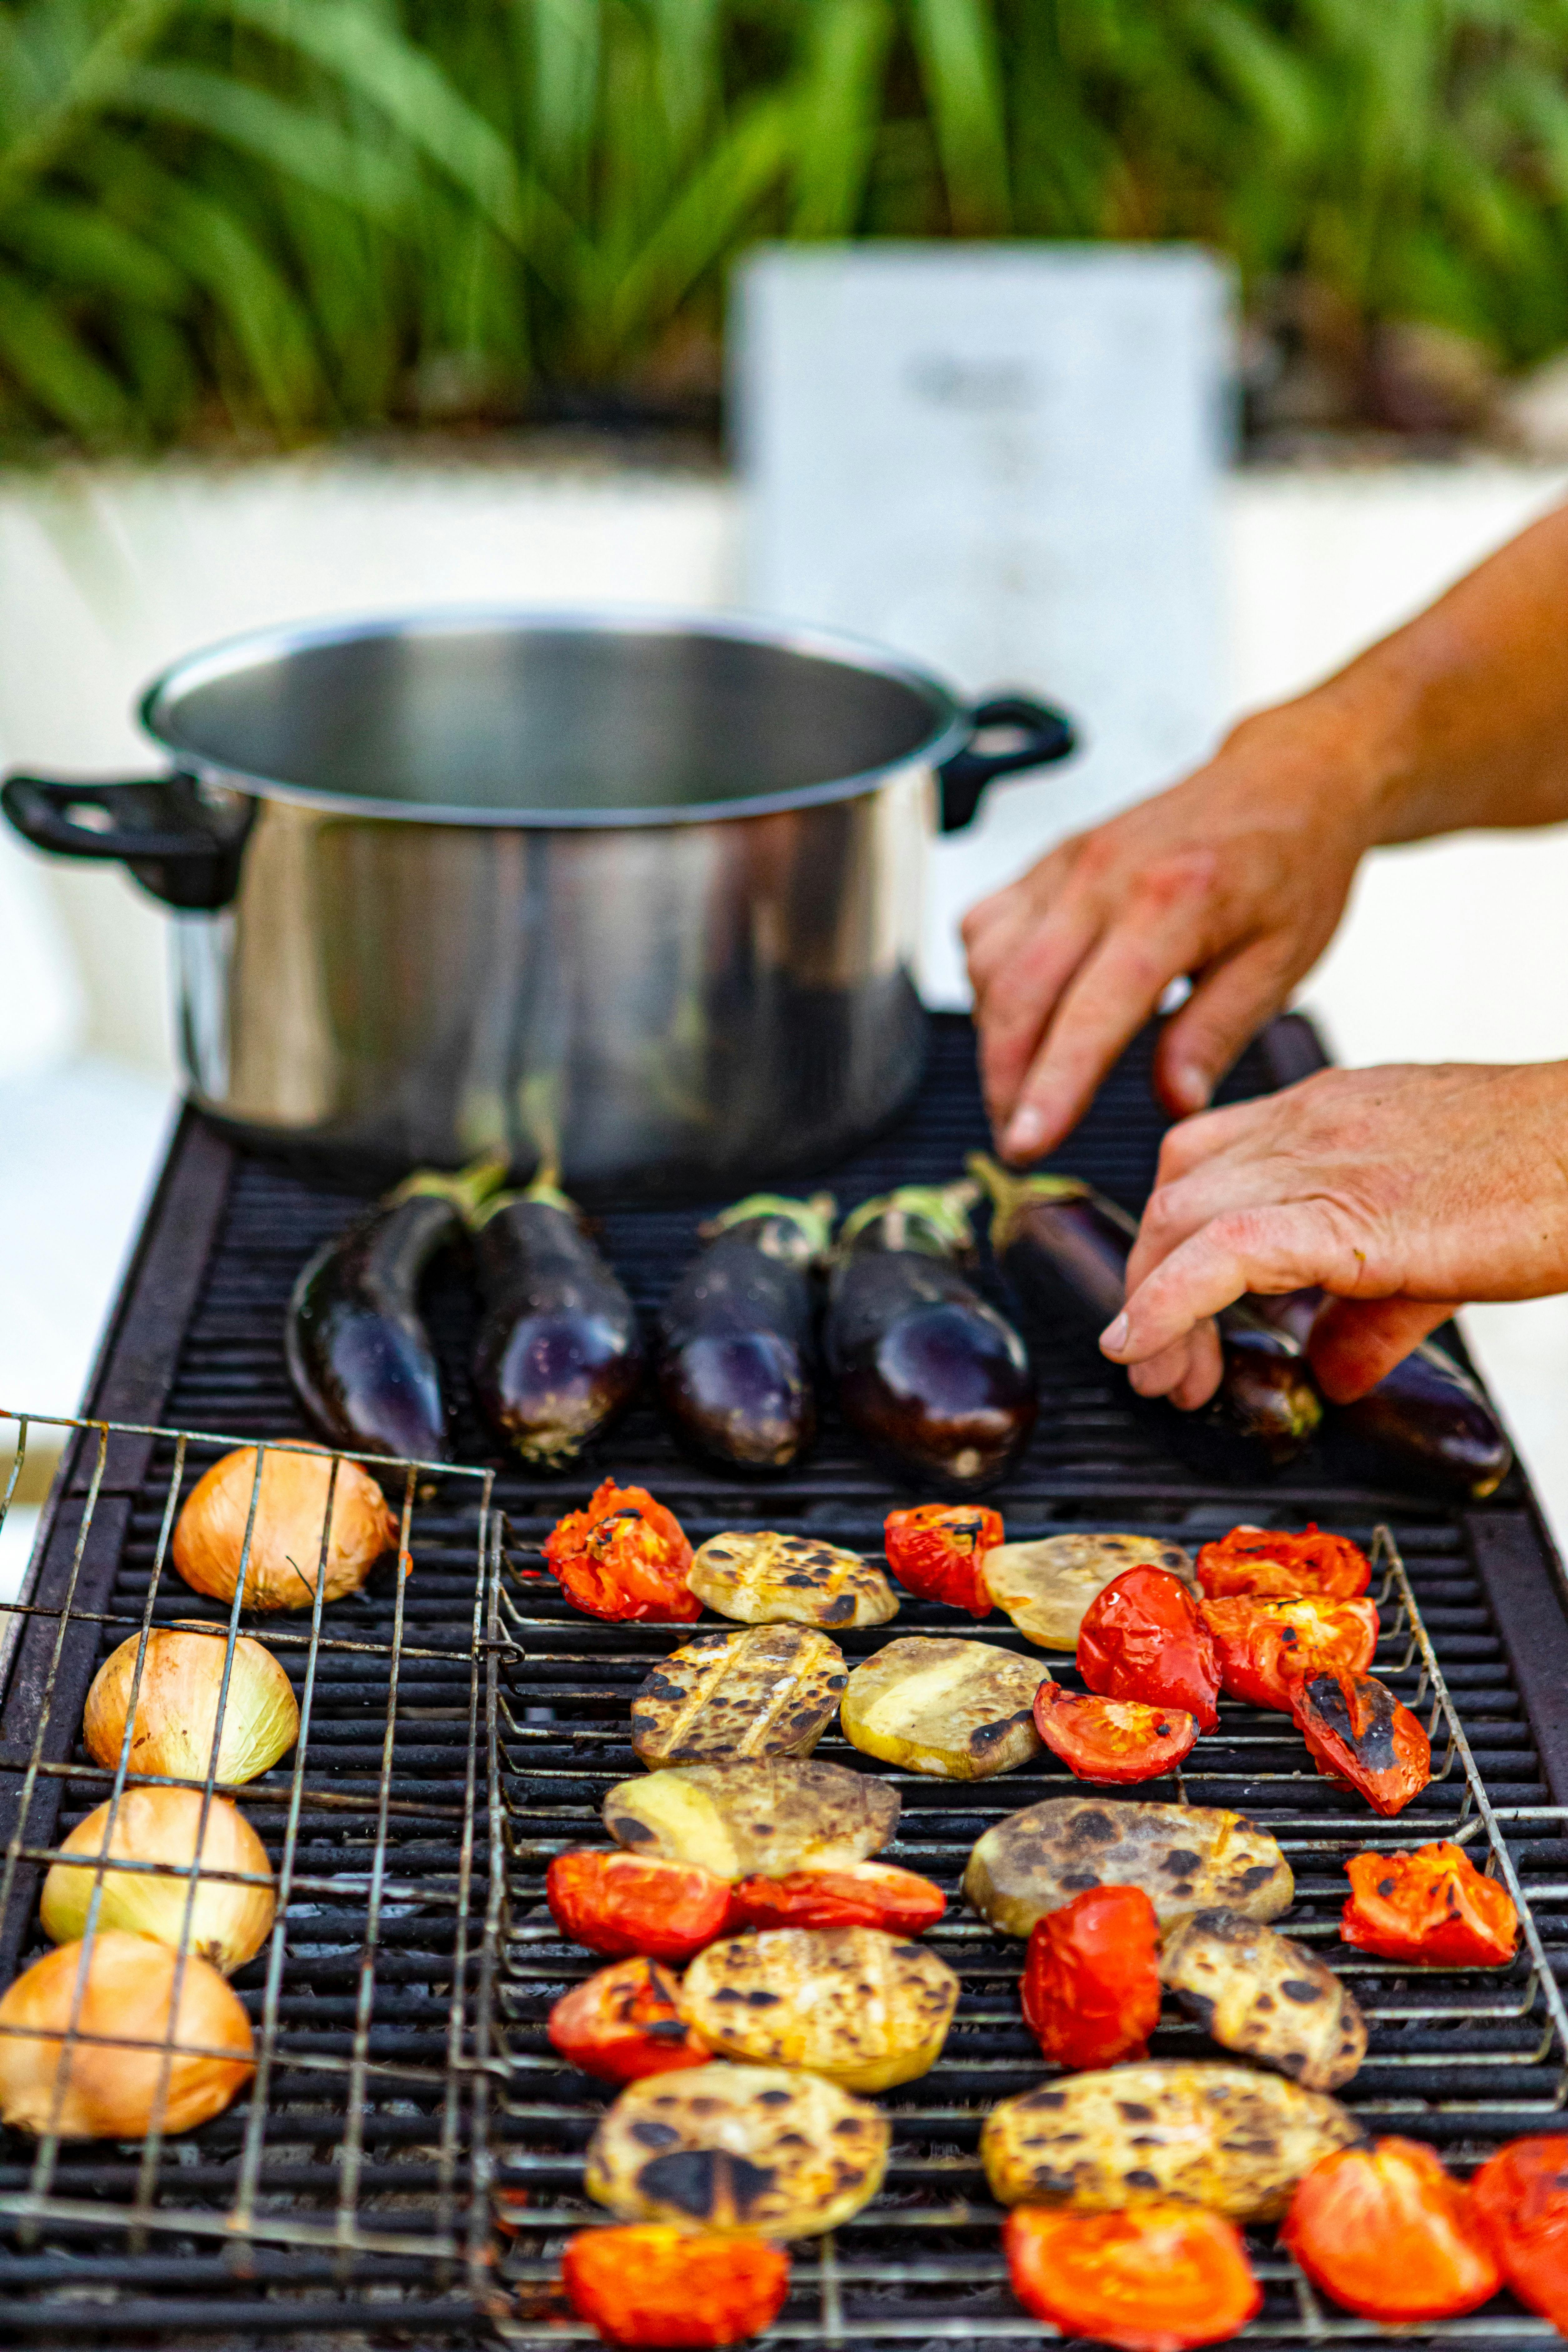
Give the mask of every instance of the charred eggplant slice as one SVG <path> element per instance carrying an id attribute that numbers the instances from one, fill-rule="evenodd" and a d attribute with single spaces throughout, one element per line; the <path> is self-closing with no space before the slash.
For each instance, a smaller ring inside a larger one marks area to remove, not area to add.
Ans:
<path id="1" fill-rule="evenodd" d="M 641 1381 L 643 1360 L 634 1308 L 624 1288 L 590 1238 L 578 1210 L 546 1171 L 523 1192 L 505 1193 L 488 1202 L 475 1220 L 475 1260 L 483 1313 L 473 1361 L 476 1393 L 487 1422 L 530 1464 L 556 1466 L 574 1459 L 628 1405 Z"/>
<path id="2" fill-rule="evenodd" d="M 823 1348 L 844 1418 L 874 1450 L 916 1484 L 962 1495 L 977 1491 L 1001 1477 L 1021 1449 L 1036 1417 L 1037 1402 L 1028 1353 L 1018 1332 L 967 1280 L 958 1264 L 974 1253 L 968 1209 L 976 1189 L 961 1181 L 941 1188 L 909 1186 L 865 1202 L 846 1221 L 834 1255 Z"/>
<path id="3" fill-rule="evenodd" d="M 435 1255 L 465 1235 L 468 1220 L 506 1173 L 504 1160 L 485 1160 L 457 1175 L 417 1171 L 368 1213 L 313 1255 L 294 1285 L 286 1322 L 286 1357 L 292 1384 L 312 1423 L 330 1442 L 370 1453 L 417 1460 L 446 1460 L 445 1416 L 437 1360 L 419 1309 L 420 1284 Z"/>
<path id="4" fill-rule="evenodd" d="M 805 1201 L 759 1193 L 734 1204 L 704 1229 L 705 1245 L 685 1268 L 659 1313 L 653 1371 L 661 1402 L 675 1431 L 699 1452 L 729 1465 L 756 1469 L 781 1468 L 798 1460 L 811 1444 L 816 1428 L 813 1271 L 827 1249 L 835 1204 L 828 1193 Z"/>
<path id="5" fill-rule="evenodd" d="M 1124 1304 L 1125 1265 L 1138 1228 L 1129 1214 L 1086 1182 L 1068 1176 L 1014 1176 L 985 1154 L 974 1153 L 967 1163 L 994 1204 L 990 1237 L 993 1254 L 1030 1312 L 1047 1319 L 1061 1316 L 1095 1337 Z M 1300 1454 L 1321 1423 L 1323 1408 L 1299 1339 L 1265 1321 L 1249 1301 L 1226 1309 L 1218 1319 L 1225 1366 L 1216 1404 L 1199 1416 L 1161 1408 L 1172 1442 L 1217 1454 L 1217 1466 L 1248 1472 L 1260 1455 L 1268 1466 L 1281 1466 Z"/>

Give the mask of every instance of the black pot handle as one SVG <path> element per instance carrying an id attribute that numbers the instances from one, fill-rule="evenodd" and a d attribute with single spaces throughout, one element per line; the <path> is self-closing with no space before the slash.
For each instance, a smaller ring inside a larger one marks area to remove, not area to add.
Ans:
<path id="1" fill-rule="evenodd" d="M 972 821 L 986 787 L 998 777 L 1052 762 L 1068 755 L 1078 746 L 1075 729 L 1067 716 L 1024 695 L 999 695 L 977 704 L 968 716 L 973 735 L 1005 728 L 1022 739 L 997 751 L 981 751 L 972 741 L 943 764 L 938 772 L 940 782 L 939 829 L 945 835 L 963 828 Z"/>
<path id="2" fill-rule="evenodd" d="M 241 856 L 257 806 L 252 798 L 223 787 L 207 787 L 189 774 L 178 773 L 123 782 L 51 780 L 13 772 L 0 786 L 0 806 L 12 824 L 33 846 L 53 855 L 123 863 L 149 893 L 175 908 L 215 910 L 230 903 L 238 886 Z"/>

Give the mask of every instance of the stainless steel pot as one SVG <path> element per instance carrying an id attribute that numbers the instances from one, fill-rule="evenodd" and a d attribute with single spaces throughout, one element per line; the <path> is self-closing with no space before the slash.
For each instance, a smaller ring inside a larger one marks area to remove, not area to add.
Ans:
<path id="1" fill-rule="evenodd" d="M 945 830 L 967 824 L 990 778 L 1062 756 L 1073 740 L 1062 717 L 1017 697 L 963 709 L 938 681 L 855 642 L 744 620 L 465 612 L 260 633 L 181 661 L 147 691 L 141 719 L 175 766 L 161 778 L 109 783 L 7 778 L 4 809 L 29 842 L 60 855 L 119 860 L 171 908 L 182 1055 L 196 1100 L 254 1135 L 389 1163 L 454 1162 L 501 1143 L 525 1166 L 552 1149 L 573 1186 L 718 1192 L 837 1156 L 901 1108 L 920 1076 L 924 1022 L 913 978 L 932 803 Z M 1001 749 L 975 740 L 1006 728 Z"/>

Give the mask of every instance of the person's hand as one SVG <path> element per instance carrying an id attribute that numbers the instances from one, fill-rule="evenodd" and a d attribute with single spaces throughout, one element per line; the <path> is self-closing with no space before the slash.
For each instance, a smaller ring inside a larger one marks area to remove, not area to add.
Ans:
<path id="1" fill-rule="evenodd" d="M 1463 1300 L 1523 1298 L 1568 1289 L 1568 1063 L 1521 1066 L 1444 1066 L 1324 1071 L 1277 1094 L 1185 1120 L 1169 1131 L 1127 1271 L 1127 1307 L 1101 1339 L 1105 1354 L 1127 1367 L 1134 1388 L 1192 1407 L 1217 1388 L 1221 1362 L 1211 1317 L 1247 1292 L 1278 1294 L 1318 1285 L 1333 1297 L 1312 1332 L 1310 1358 L 1325 1393 L 1341 1403 L 1364 1393 Z"/>
<path id="2" fill-rule="evenodd" d="M 1004 1157 L 1026 1162 L 1055 1146 L 1082 1116 L 1112 1063 L 1150 1017 L 1172 980 L 1190 975 L 1193 992 L 1164 1030 L 1155 1062 L 1155 1087 L 1178 1116 L 1205 1107 L 1218 1078 L 1318 957 L 1337 925 L 1359 857 L 1379 830 L 1372 778 L 1375 727 L 1328 690 L 1241 723 L 1210 763 L 1162 794 L 1061 845 L 1016 882 L 977 904 L 963 920 L 988 1110 Z"/>

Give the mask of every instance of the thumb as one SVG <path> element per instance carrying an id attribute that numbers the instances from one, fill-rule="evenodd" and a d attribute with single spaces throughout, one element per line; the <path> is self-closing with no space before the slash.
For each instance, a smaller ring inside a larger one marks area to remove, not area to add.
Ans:
<path id="1" fill-rule="evenodd" d="M 1347 1404 L 1364 1395 L 1405 1359 L 1420 1341 L 1455 1311 L 1454 1306 L 1396 1297 L 1375 1301 L 1331 1299 L 1319 1317 L 1307 1344 L 1311 1364 L 1327 1398 L 1333 1403 Z"/>

